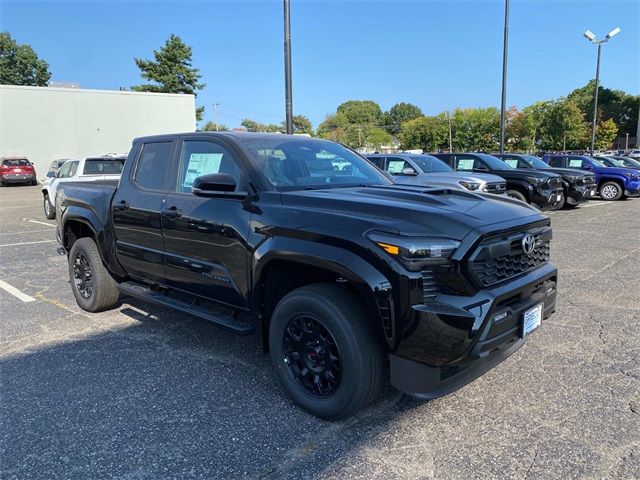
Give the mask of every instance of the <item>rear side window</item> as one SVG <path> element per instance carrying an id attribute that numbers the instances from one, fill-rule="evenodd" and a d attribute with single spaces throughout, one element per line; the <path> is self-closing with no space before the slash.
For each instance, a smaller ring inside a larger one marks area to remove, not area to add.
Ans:
<path id="1" fill-rule="evenodd" d="M 384 169 L 384 157 L 367 157 L 371 162 L 379 168 L 382 169 Z"/>
<path id="2" fill-rule="evenodd" d="M 144 143 L 136 168 L 134 179 L 135 183 L 146 189 L 155 190 L 162 190 L 164 187 L 165 172 L 169 166 L 170 156 L 172 146 L 171 142 Z"/>
<path id="3" fill-rule="evenodd" d="M 124 162 L 119 160 L 103 159 L 88 159 L 85 161 L 84 172 L 85 175 L 101 175 L 120 174 L 123 168 Z"/>

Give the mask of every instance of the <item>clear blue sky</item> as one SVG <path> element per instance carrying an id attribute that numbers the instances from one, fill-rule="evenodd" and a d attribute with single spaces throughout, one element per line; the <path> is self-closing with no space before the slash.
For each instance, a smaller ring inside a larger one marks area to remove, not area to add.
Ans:
<path id="1" fill-rule="evenodd" d="M 329 1 L 291 0 L 293 55 L 294 113 L 307 115 L 316 126 L 342 102 L 351 99 L 372 99 L 386 109 L 399 101 L 413 102 L 429 115 L 457 107 L 500 106 L 500 89 L 504 1 L 500 0 L 455 1 Z M 207 106 L 206 121 L 212 118 L 211 102 L 219 102 L 219 122 L 238 127 L 241 118 L 250 117 L 258 121 L 279 123 L 284 117 L 282 1 L 183 1 L 37 2 L 0 0 L 0 29 L 9 31 L 18 42 L 31 44 L 40 56 L 49 62 L 53 81 L 78 81 L 83 88 L 114 89 L 142 82 L 132 57 L 152 57 L 152 51 L 162 45 L 170 33 L 177 34 L 193 47 L 193 65 L 201 69 L 206 87 L 198 96 L 196 103 Z M 511 10 L 508 85 L 508 104 L 522 107 L 537 100 L 560 97 L 594 77 L 596 48 L 580 35 L 588 28 L 601 37 L 617 25 L 623 31 L 603 48 L 601 80 L 605 86 L 637 94 L 640 90 L 640 3 L 636 0 L 535 0 L 511 0 Z"/>

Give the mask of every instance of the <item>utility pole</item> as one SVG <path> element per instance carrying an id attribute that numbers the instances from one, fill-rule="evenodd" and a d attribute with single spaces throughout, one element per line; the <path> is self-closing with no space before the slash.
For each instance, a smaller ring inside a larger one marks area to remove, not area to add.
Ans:
<path id="1" fill-rule="evenodd" d="M 218 126 L 217 113 L 217 108 L 220 104 L 219 102 L 215 102 L 211 105 L 213 105 L 213 109 L 214 113 L 213 114 L 215 127 L 215 131 L 217 131 L 219 130 Z"/>
<path id="2" fill-rule="evenodd" d="M 286 134 L 293 134 L 292 92 L 291 59 L 291 45 L 290 22 L 290 0 L 284 0 L 284 54 L 285 76 L 285 99 L 286 121 Z"/>
<path id="3" fill-rule="evenodd" d="M 452 142 L 452 128 L 451 117 L 451 113 L 452 112 L 448 111 L 448 117 L 449 137 L 449 152 L 452 153 L 453 153 Z"/>
<path id="4" fill-rule="evenodd" d="M 509 16 L 509 0 L 505 0 L 504 29 L 503 45 L 502 86 L 501 111 L 500 124 L 500 154 L 504 154 L 505 145 L 505 125 L 506 103 L 506 93 L 507 71 L 508 47 Z"/>
<path id="5" fill-rule="evenodd" d="M 602 44 L 606 43 L 614 36 L 620 32 L 620 28 L 616 27 L 606 35 L 604 39 L 598 41 L 595 34 L 589 30 L 582 34 L 586 39 L 597 46 L 597 52 L 596 73 L 594 95 L 594 102 L 593 115 L 590 154 L 593 155 L 595 148 L 596 125 L 597 119 L 597 106 L 598 100 L 599 78 L 601 51 Z"/>
<path id="6" fill-rule="evenodd" d="M 629 146 L 629 133 L 626 133 L 625 150 L 628 150 Z"/>

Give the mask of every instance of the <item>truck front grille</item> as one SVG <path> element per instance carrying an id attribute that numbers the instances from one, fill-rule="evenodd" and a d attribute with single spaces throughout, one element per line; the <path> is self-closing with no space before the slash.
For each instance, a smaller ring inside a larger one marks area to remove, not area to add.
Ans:
<path id="1" fill-rule="evenodd" d="M 485 187 L 484 186 L 484 191 L 487 193 L 497 194 L 501 194 L 506 192 L 506 183 L 500 182 L 496 182 L 494 183 L 487 183 Z"/>
<path id="2" fill-rule="evenodd" d="M 548 262 L 550 258 L 551 227 L 540 227 L 535 229 L 525 230 L 498 237 L 489 238 L 480 243 L 470 260 L 470 270 L 477 283 L 482 287 L 487 287 L 529 271 Z M 527 233 L 531 233 L 535 240 L 535 248 L 529 255 L 523 251 L 522 240 Z"/>
<path id="3" fill-rule="evenodd" d="M 430 270 L 423 270 L 422 273 L 423 298 L 423 302 L 426 303 L 434 300 L 437 295 L 438 295 L 439 291 L 434 279 L 433 272 Z"/>
<path id="4" fill-rule="evenodd" d="M 593 185 L 596 183 L 595 178 L 594 176 L 585 176 L 578 180 L 577 184 L 580 186 L 585 185 Z"/>
<path id="5" fill-rule="evenodd" d="M 559 176 L 559 178 L 550 178 L 547 183 L 548 183 L 549 188 L 560 188 L 562 185 L 562 180 Z"/>

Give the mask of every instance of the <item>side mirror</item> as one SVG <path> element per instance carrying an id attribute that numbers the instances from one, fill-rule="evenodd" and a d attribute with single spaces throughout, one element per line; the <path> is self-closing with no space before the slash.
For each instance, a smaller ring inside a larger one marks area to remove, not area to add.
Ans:
<path id="1" fill-rule="evenodd" d="M 479 166 L 473 169 L 473 170 L 477 172 L 487 172 L 490 170 L 487 167 L 483 166 Z"/>
<path id="2" fill-rule="evenodd" d="M 236 198 L 240 199 L 248 197 L 248 191 L 241 192 L 235 191 L 236 187 L 236 182 L 230 175 L 223 173 L 219 173 L 217 174 L 213 174 L 203 175 L 195 179 L 192 185 L 192 193 L 197 196 L 207 197 L 228 198 Z"/>
<path id="3" fill-rule="evenodd" d="M 582 168 L 584 169 L 591 170 L 592 170 L 593 167 L 590 164 L 586 163 L 584 163 Z"/>
<path id="4" fill-rule="evenodd" d="M 413 168 L 409 167 L 405 168 L 401 171 L 402 176 L 403 175 L 413 176 L 417 175 L 417 173 Z"/>

